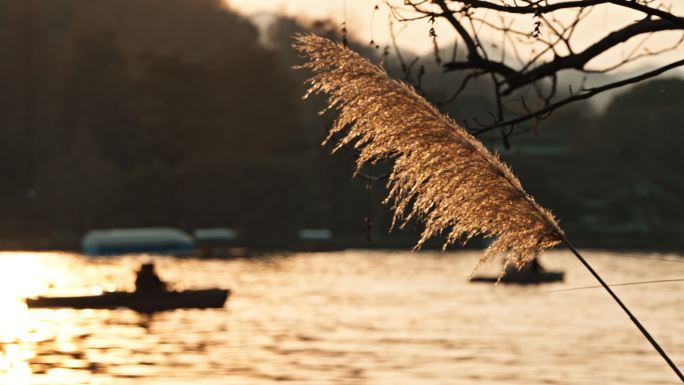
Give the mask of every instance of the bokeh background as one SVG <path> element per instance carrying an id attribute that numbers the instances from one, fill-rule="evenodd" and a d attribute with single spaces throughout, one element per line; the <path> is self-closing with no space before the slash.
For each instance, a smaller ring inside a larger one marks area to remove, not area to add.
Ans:
<path id="1" fill-rule="evenodd" d="M 291 247 L 301 228 L 330 228 L 340 246 L 365 246 L 369 231 L 363 218 L 372 219 L 372 247 L 409 247 L 416 241 L 416 226 L 389 234 L 390 212 L 381 202 L 385 194 L 384 181 L 370 183 L 353 175 L 354 152 L 348 149 L 329 157 L 329 148 L 319 147 L 334 114 L 318 116 L 323 100 L 303 101 L 305 72 L 291 70 L 300 61 L 290 47 L 292 33 L 311 31 L 339 39 L 340 23 L 334 20 L 315 20 L 274 12 L 247 14 L 228 4 L 212 0 L 79 1 L 75 0 L 1 0 L 0 5 L 0 165 L 0 248 L 74 249 L 85 231 L 95 228 L 171 226 L 189 230 L 200 227 L 224 226 L 237 229 L 248 247 L 267 249 Z M 680 250 L 684 243 L 684 207 L 679 199 L 684 191 L 681 158 L 684 81 L 676 76 L 646 82 L 594 102 L 579 103 L 556 112 L 551 118 L 512 137 L 508 147 L 484 134 L 481 139 L 510 163 L 530 193 L 557 214 L 566 230 L 580 246 Z M 417 56 L 426 69 L 421 88 L 432 101 L 447 96 L 460 75 L 441 73 L 429 51 L 421 57 L 421 47 L 402 47 L 408 55 Z M 493 103 L 485 83 L 443 110 L 459 121 L 485 116 Z M 350 45 L 385 66 L 394 76 L 402 77 L 399 63 L 387 46 L 371 47 L 364 35 L 349 29 Z M 383 169 L 365 171 L 381 176 Z"/>

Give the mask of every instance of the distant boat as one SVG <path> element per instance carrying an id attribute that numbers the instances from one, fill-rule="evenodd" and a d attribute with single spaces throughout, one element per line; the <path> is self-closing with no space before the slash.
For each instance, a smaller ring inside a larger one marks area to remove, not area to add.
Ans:
<path id="1" fill-rule="evenodd" d="M 522 285 L 561 282 L 564 280 L 564 272 L 560 271 L 546 271 L 541 265 L 539 259 L 535 256 L 523 270 L 518 270 L 512 266 L 508 266 L 505 275 L 499 279 L 499 276 L 476 276 L 471 278 L 469 282 L 476 282 L 512 284 Z M 487 248 L 496 240 L 496 236 L 482 239 L 483 248 Z"/>
<path id="2" fill-rule="evenodd" d="M 198 256 L 208 258 L 243 258 L 248 256 L 248 250 L 244 247 L 238 247 L 239 238 L 238 234 L 234 229 L 217 227 L 218 228 L 204 228 L 196 229 L 193 233 L 195 248 L 197 250 Z"/>
<path id="3" fill-rule="evenodd" d="M 149 313 L 182 308 L 222 308 L 230 293 L 228 289 L 207 289 L 203 290 L 165 291 L 140 293 L 136 292 L 117 292 L 105 293 L 101 295 L 68 297 L 39 297 L 26 299 L 27 307 L 32 308 L 64 308 L 87 309 L 107 309 L 128 308 L 145 313 Z"/>
<path id="4" fill-rule="evenodd" d="M 298 232 L 297 236 L 300 241 L 319 241 L 328 242 L 332 240 L 333 236 L 332 231 L 328 229 L 322 228 L 320 229 L 303 229 Z"/>
<path id="5" fill-rule="evenodd" d="M 232 229 L 219 227 L 217 228 L 202 228 L 194 230 L 193 234 L 196 244 L 222 244 L 220 245 L 229 244 L 238 241 L 238 235 L 236 231 Z"/>
<path id="6" fill-rule="evenodd" d="M 333 242 L 333 234 L 331 230 L 324 228 L 309 228 L 305 229 L 301 229 L 297 234 L 298 245 L 299 249 L 307 251 L 329 251 L 337 249 Z"/>
<path id="7" fill-rule="evenodd" d="M 562 282 L 564 279 L 564 272 L 558 271 L 543 271 L 539 272 L 521 271 L 512 271 L 503 276 L 499 282 L 505 284 L 516 284 L 520 285 L 549 283 L 556 282 Z M 494 283 L 498 281 L 499 277 L 497 276 L 477 276 L 470 279 L 470 282 L 483 282 Z"/>
<path id="8" fill-rule="evenodd" d="M 111 255 L 133 253 L 158 253 L 187 254 L 192 253 L 194 246 L 193 238 L 188 234 L 181 230 L 173 228 L 159 227 L 161 228 L 129 228 L 98 230 L 91 230 L 82 238 L 82 249 L 84 254 L 93 255 Z"/>

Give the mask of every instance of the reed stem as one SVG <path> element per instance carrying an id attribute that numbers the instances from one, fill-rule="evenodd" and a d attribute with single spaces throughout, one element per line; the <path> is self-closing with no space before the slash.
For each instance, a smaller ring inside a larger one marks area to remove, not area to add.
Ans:
<path id="1" fill-rule="evenodd" d="M 650 334 L 620 299 L 604 281 L 586 260 L 582 256 L 569 241 L 565 236 L 561 234 L 562 241 L 568 248 L 590 272 L 617 303 L 646 338 L 667 363 L 679 378 L 682 383 L 684 383 L 684 376 L 682 373 L 658 343 Z"/>

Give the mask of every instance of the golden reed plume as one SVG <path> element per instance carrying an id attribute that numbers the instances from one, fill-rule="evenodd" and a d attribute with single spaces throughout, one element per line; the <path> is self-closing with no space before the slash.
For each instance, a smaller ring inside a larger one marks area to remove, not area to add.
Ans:
<path id="1" fill-rule="evenodd" d="M 398 220 L 403 224 L 414 218 L 424 222 L 425 228 L 416 247 L 420 247 L 427 239 L 440 234 L 446 234 L 445 247 L 459 240 L 465 241 L 476 235 L 495 238 L 482 257 L 479 264 L 501 255 L 506 263 L 520 267 L 545 249 L 559 243 L 562 232 L 552 214 L 534 201 L 508 167 L 456 122 L 441 113 L 409 85 L 390 78 L 385 70 L 339 44 L 315 35 L 300 35 L 295 37 L 294 47 L 309 60 L 300 67 L 314 71 L 307 96 L 313 93 L 324 93 L 329 96 L 328 109 L 338 109 L 339 113 L 326 141 L 341 136 L 334 151 L 350 143 L 361 152 L 357 160 L 357 168 L 388 158 L 394 161 L 388 184 L 390 192 L 385 202 L 392 204 L 395 224 Z"/>
<path id="2" fill-rule="evenodd" d="M 340 112 L 325 142 L 334 137 L 341 137 L 334 150 L 350 144 L 360 151 L 357 167 L 389 158 L 394 161 L 389 180 L 390 193 L 386 199 L 394 208 L 394 220 L 405 223 L 414 218 L 425 222 L 425 229 L 416 247 L 420 247 L 429 237 L 446 233 L 445 247 L 459 240 L 466 240 L 476 235 L 496 238 L 483 255 L 478 265 L 501 255 L 507 265 L 512 263 L 519 268 L 546 248 L 562 242 L 600 283 L 684 383 L 684 376 L 668 355 L 619 298 L 567 239 L 552 214 L 540 206 L 523 189 L 519 181 L 497 156 L 491 153 L 475 138 L 451 119 L 441 113 L 407 84 L 391 79 L 384 70 L 339 44 L 315 35 L 297 35 L 293 46 L 309 60 L 301 67 L 314 71 L 307 96 L 315 92 L 328 94 L 328 109 L 336 109 Z"/>

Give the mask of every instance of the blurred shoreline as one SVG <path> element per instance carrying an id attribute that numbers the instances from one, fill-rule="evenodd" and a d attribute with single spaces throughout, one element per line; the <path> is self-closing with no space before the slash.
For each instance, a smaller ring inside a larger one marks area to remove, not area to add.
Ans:
<path id="1" fill-rule="evenodd" d="M 378 236 L 370 243 L 365 240 L 362 235 L 336 237 L 333 241 L 321 247 L 308 247 L 295 240 L 277 243 L 262 244 L 249 242 L 240 245 L 249 249 L 250 255 L 257 256 L 277 252 L 322 251 L 332 251 L 348 249 L 386 250 L 409 251 L 415 246 L 417 236 L 388 235 Z M 572 238 L 579 248 L 598 250 L 642 251 L 684 253 L 684 241 L 676 236 L 668 237 L 668 233 L 654 237 L 650 235 L 619 235 L 608 236 L 576 236 Z M 73 234 L 66 235 L 62 234 L 58 236 L 46 236 L 0 237 L 0 251 L 52 251 L 81 252 L 81 235 Z M 482 239 L 473 239 L 465 245 L 458 244 L 450 246 L 447 251 L 482 249 L 487 246 Z M 433 239 L 424 245 L 423 250 L 442 250 L 441 240 Z"/>

